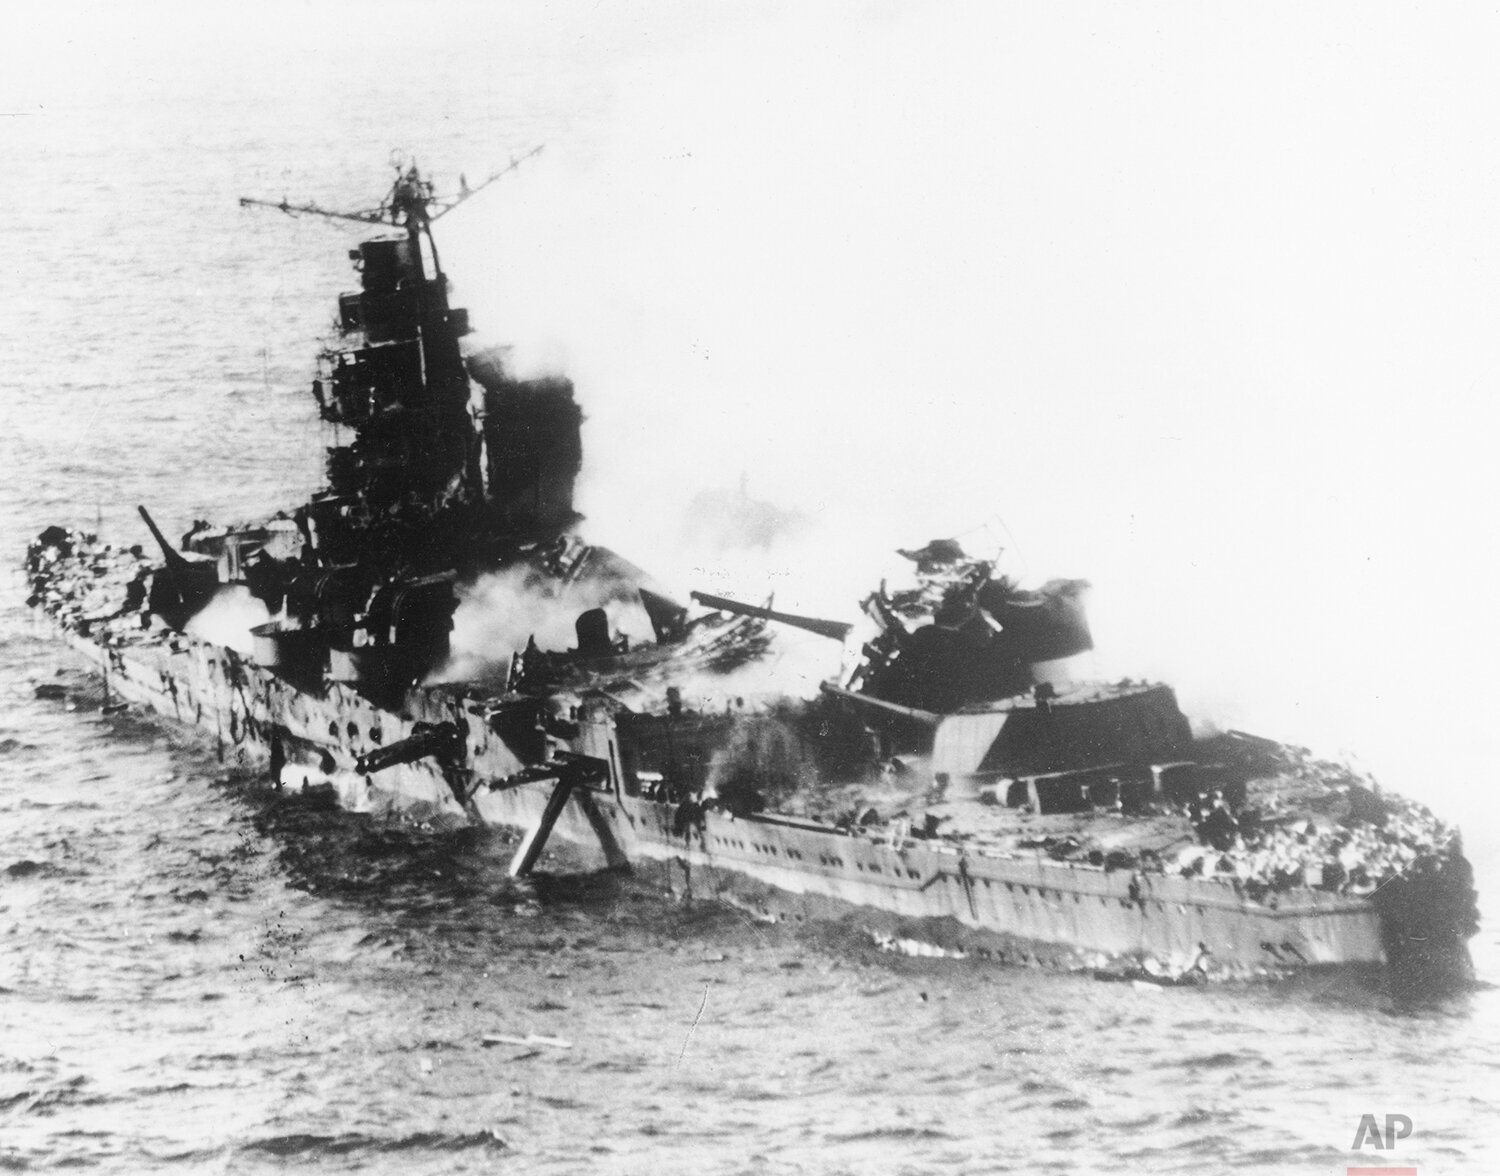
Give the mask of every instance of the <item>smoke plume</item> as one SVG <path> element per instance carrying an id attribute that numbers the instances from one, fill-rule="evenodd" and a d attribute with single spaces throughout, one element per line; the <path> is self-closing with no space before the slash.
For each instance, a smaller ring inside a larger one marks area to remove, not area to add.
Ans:
<path id="1" fill-rule="evenodd" d="M 1456 30 L 1439 76 L 1420 63 L 1395 76 L 1385 66 L 1432 32 L 1400 17 L 1370 27 L 1367 48 L 1351 57 L 1327 15 L 1308 53 L 1291 57 L 1279 22 L 1238 22 L 1222 53 L 1187 27 L 1121 18 L 1101 37 L 1043 8 L 988 6 L 989 18 L 894 11 L 858 21 L 795 5 L 623 62 L 608 123 L 583 150 L 554 150 L 454 254 L 470 271 L 453 275 L 479 320 L 567 368 L 589 413 L 579 502 L 590 531 L 678 585 L 738 596 L 751 584 L 675 540 L 683 502 L 750 469 L 759 496 L 801 511 L 818 525 L 791 543 L 773 542 L 760 561 L 783 609 L 843 617 L 881 574 L 873 557 L 1003 511 L 1035 576 L 1087 576 L 1100 674 L 1173 680 L 1190 711 L 1315 746 L 1335 739 L 1374 749 L 1382 771 L 1459 803 L 1487 761 L 1493 637 L 1460 603 L 1409 622 L 1417 585 L 1488 582 L 1489 455 L 1496 405 L 1482 290 L 1492 276 L 1490 205 L 1471 182 L 1477 126 L 1434 140 L 1430 126 L 1450 126 L 1451 93 L 1482 94 L 1486 37 Z"/>
<path id="2" fill-rule="evenodd" d="M 197 639 L 229 647 L 239 653 L 249 655 L 252 651 L 252 628 L 269 622 L 272 618 L 264 602 L 252 595 L 246 586 L 240 584 L 222 585 L 207 606 L 191 618 L 185 626 L 185 632 Z"/>
<path id="3" fill-rule="evenodd" d="M 612 636 L 625 636 L 634 644 L 655 639 L 650 620 L 633 586 L 619 578 L 599 574 L 566 584 L 531 567 L 516 567 L 485 575 L 460 588 L 451 639 L 452 654 L 448 663 L 432 677 L 432 681 L 491 681 L 504 675 L 513 654 L 523 650 L 532 639 L 542 650 L 557 651 L 575 648 L 577 641 L 575 623 L 581 612 L 602 607 L 608 616 Z"/>

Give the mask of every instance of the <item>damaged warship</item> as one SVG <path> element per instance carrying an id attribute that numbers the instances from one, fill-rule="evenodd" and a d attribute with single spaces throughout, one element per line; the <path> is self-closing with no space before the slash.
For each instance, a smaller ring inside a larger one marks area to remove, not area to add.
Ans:
<path id="1" fill-rule="evenodd" d="M 624 558 L 579 539 L 572 490 L 582 462 L 579 406 L 567 379 L 517 380 L 499 350 L 465 347 L 467 312 L 451 306 L 431 223 L 484 184 L 444 201 L 414 167 L 402 168 L 379 207 L 347 214 L 283 201 L 269 207 L 370 223 L 381 230 L 351 252 L 360 288 L 339 298 L 337 329 L 310 390 L 332 434 L 325 487 L 297 509 L 250 527 L 197 524 L 174 546 L 141 508 L 161 558 L 54 525 L 26 553 L 31 606 L 105 675 L 111 697 L 207 731 L 226 756 L 267 766 L 275 788 L 323 790 L 348 809 L 482 822 L 525 831 L 510 869 L 530 872 L 553 834 L 611 866 L 657 870 L 670 889 L 734 902 L 765 917 L 849 919 L 887 947 L 1159 978 L 1246 977 L 1328 965 L 1388 966 L 1462 980 L 1478 909 L 1458 834 L 1421 806 L 1298 749 L 1235 732 L 1196 739 L 1166 684 L 1072 682 L 1068 660 L 1091 647 L 1079 580 L 1024 590 L 952 540 L 909 551 L 911 584 L 872 592 L 855 623 L 803 617 L 702 592 L 686 607 Z M 504 672 L 441 678 L 459 598 L 479 579 L 497 575 L 569 622 L 571 648 L 554 639 L 486 652 Z M 735 671 L 764 659 L 781 625 L 846 644 L 845 668 L 812 699 L 738 694 Z M 228 638 L 220 614 L 250 604 L 259 622 Z"/>

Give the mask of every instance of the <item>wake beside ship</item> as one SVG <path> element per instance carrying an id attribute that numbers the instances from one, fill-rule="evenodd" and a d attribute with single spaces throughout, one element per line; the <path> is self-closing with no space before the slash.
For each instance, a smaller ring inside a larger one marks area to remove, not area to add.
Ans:
<path id="1" fill-rule="evenodd" d="M 251 526 L 196 525 L 174 545 L 142 509 L 161 558 L 57 526 L 45 529 L 26 554 L 32 606 L 104 673 L 112 696 L 208 732 L 227 756 L 266 764 L 275 787 L 324 790 L 350 809 L 509 825 L 526 831 L 511 869 L 532 871 L 554 833 L 585 847 L 608 866 L 658 870 L 672 889 L 736 902 L 767 917 L 848 918 L 889 946 L 1170 979 L 1247 976 L 1329 965 L 1387 966 L 1423 984 L 1466 979 L 1478 909 L 1459 835 L 1418 804 L 1303 751 L 1236 731 L 1196 740 L 1168 685 L 1073 682 L 1068 661 L 1091 647 L 1081 580 L 1056 580 L 1030 591 L 997 573 L 995 559 L 945 539 L 908 551 L 910 584 L 871 592 L 855 621 L 810 618 L 707 593 L 685 606 L 629 560 L 580 538 L 572 491 L 582 464 L 581 411 L 567 379 L 517 380 L 500 350 L 466 347 L 467 312 L 451 306 L 431 224 L 505 172 L 444 200 L 414 166 L 401 168 L 379 206 L 345 213 L 282 201 L 271 208 L 382 226 L 353 252 L 361 288 L 338 299 L 339 337 L 326 348 L 311 393 L 334 432 L 325 488 L 294 510 Z M 845 669 L 813 699 L 741 694 L 735 672 L 765 662 L 777 626 L 792 626 L 846 645 Z M 476 584 L 497 584 L 516 617 L 564 619 L 573 639 L 491 649 L 472 667 L 452 658 L 454 611 Z"/>

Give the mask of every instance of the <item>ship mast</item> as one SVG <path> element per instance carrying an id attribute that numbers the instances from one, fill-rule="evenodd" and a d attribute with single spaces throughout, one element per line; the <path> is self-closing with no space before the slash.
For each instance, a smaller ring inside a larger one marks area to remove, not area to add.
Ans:
<path id="1" fill-rule="evenodd" d="M 514 159 L 473 187 L 461 178 L 458 193 L 441 197 L 414 161 L 392 158 L 395 174 L 383 197 L 372 207 L 338 209 L 315 203 L 241 197 L 241 207 L 273 208 L 291 216 L 305 215 L 387 229 L 349 251 L 361 279 L 360 289 L 340 295 L 337 324 L 343 341 L 329 350 L 313 390 L 323 420 L 354 430 L 353 441 L 329 449 L 329 491 L 314 508 L 330 511 L 329 498 L 340 502 L 343 516 L 322 526 L 324 557 L 378 562 L 376 548 L 391 546 L 389 536 L 365 535 L 356 518 L 376 519 L 375 526 L 398 526 L 407 533 L 406 554 L 425 573 L 438 556 L 422 552 L 421 533 L 454 497 L 474 502 L 485 495 L 481 446 L 470 405 L 471 389 L 459 341 L 469 331 L 466 311 L 452 308 L 432 229 L 434 222 L 540 152 L 539 146 Z"/>
<path id="2" fill-rule="evenodd" d="M 469 333 L 467 310 L 451 306 L 432 230 L 433 223 L 538 153 L 537 146 L 471 187 L 461 176 L 457 193 L 440 197 L 413 161 L 397 160 L 391 185 L 374 207 L 335 210 L 316 203 L 241 198 L 240 205 L 367 225 L 378 230 L 348 252 L 359 277 L 359 288 L 339 295 L 335 339 L 324 349 L 312 388 L 322 420 L 340 429 L 327 451 L 327 484 L 301 510 L 306 548 L 294 573 L 297 617 L 304 628 L 321 630 L 351 648 L 380 648 L 393 666 L 430 668 L 446 656 L 455 576 L 479 561 L 501 559 L 525 544 L 554 539 L 575 520 L 571 493 L 581 461 L 580 413 L 567 380 L 517 381 L 493 360 L 481 363 L 474 379 L 460 340 Z"/>
<path id="3" fill-rule="evenodd" d="M 249 197 L 240 197 L 240 207 L 265 207 L 275 209 L 289 215 L 313 215 L 325 218 L 405 228 L 414 248 L 419 245 L 420 236 L 425 233 L 432 253 L 436 278 L 442 276 L 431 228 L 431 224 L 541 152 L 544 145 L 539 145 L 520 155 L 512 157 L 506 165 L 471 187 L 461 175 L 459 192 L 451 196 L 437 197 L 431 180 L 424 180 L 414 159 L 409 166 L 401 162 L 395 163 L 397 174 L 390 190 L 379 206 L 373 208 L 348 211 L 330 209 L 314 203 L 291 204 L 285 197 L 279 202 Z"/>
<path id="4" fill-rule="evenodd" d="M 332 210 L 314 203 L 292 204 L 284 197 L 280 202 L 241 196 L 240 205 L 272 208 L 291 215 L 307 214 L 372 224 L 404 225 L 413 219 L 423 226 L 439 219 L 450 211 L 541 152 L 545 145 L 539 145 L 512 159 L 477 185 L 470 185 L 460 176 L 460 191 L 453 196 L 439 197 L 434 195 L 432 182 L 421 179 L 417 164 L 396 163 L 397 179 L 381 204 L 373 208 L 349 211 Z"/>

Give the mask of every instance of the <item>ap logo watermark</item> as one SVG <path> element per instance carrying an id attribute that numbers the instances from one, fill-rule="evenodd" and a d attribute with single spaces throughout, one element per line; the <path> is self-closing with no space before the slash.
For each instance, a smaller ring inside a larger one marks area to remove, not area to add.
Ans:
<path id="1" fill-rule="evenodd" d="M 1406 1138 L 1412 1133 L 1413 1123 L 1408 1116 L 1397 1114 L 1385 1114 L 1383 1130 L 1380 1122 L 1374 1114 L 1363 1114 L 1356 1129 L 1351 1149 L 1357 1151 L 1367 1147 L 1382 1150 L 1394 1149 L 1398 1141 Z M 1417 1176 L 1417 1170 L 1415 1166 L 1399 1167 L 1391 1166 L 1369 1167 L 1358 1167 L 1352 1166 L 1347 1169 L 1347 1176 Z"/>

